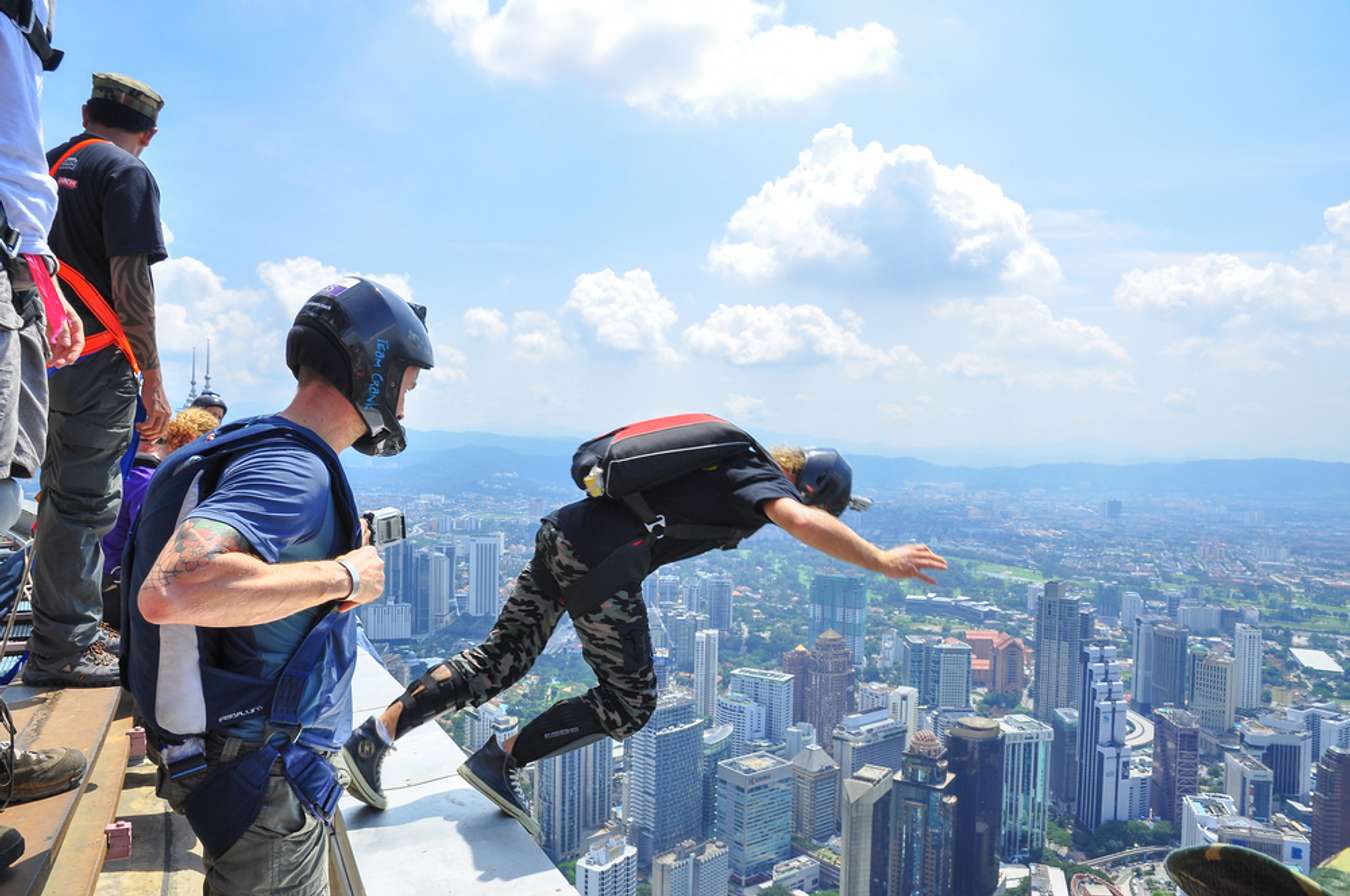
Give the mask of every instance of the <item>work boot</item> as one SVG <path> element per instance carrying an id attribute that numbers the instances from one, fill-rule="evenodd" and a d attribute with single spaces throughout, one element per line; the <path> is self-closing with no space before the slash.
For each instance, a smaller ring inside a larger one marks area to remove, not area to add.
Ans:
<path id="1" fill-rule="evenodd" d="M 8 869 L 23 853 L 25 848 L 25 843 L 22 836 L 16 829 L 6 826 L 0 825 L 0 870 Z"/>
<path id="2" fill-rule="evenodd" d="M 503 751 L 493 736 L 459 768 L 457 773 L 488 798 L 504 812 L 517 820 L 537 840 L 541 834 L 540 826 L 526 807 L 524 797 L 516 783 L 515 776 L 520 769 L 511 756 Z"/>
<path id="3" fill-rule="evenodd" d="M 78 785 L 86 771 L 86 761 L 82 752 L 73 748 L 60 747 L 51 749 L 15 751 L 11 803 L 22 803 L 40 799 L 62 793 Z M 0 801 L 10 795 L 9 778 L 8 743 L 0 745 L 0 755 L 5 758 L 0 764 Z M 4 847 L 3 835 L 0 835 L 0 853 Z"/>
<path id="4" fill-rule="evenodd" d="M 22 677 L 25 684 L 35 686 L 104 687 L 120 685 L 118 658 L 105 647 L 102 641 L 97 640 L 81 653 L 53 668 L 44 668 L 36 657 L 30 656 L 24 667 Z"/>
<path id="5" fill-rule="evenodd" d="M 382 789 L 381 776 L 382 764 L 393 745 L 385 742 L 377 729 L 375 717 L 370 717 L 358 728 L 352 732 L 333 763 L 346 770 L 349 776 L 346 786 L 350 794 L 367 805 L 378 810 L 385 810 L 389 802 Z"/>

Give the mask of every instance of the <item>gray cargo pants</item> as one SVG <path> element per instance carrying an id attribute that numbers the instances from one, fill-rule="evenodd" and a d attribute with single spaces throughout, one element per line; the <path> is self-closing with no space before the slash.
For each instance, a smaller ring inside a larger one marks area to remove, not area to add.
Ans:
<path id="1" fill-rule="evenodd" d="M 128 360 L 116 349 L 107 348 L 51 374 L 49 426 L 33 558 L 33 631 L 29 641 L 30 663 L 42 669 L 56 669 L 94 643 L 103 611 L 101 588 L 103 564 L 101 539 L 115 524 L 121 500 L 121 460 L 129 445 L 136 408 L 137 384 Z"/>
<path id="2" fill-rule="evenodd" d="M 32 477 L 41 466 L 47 435 L 48 383 L 46 369 L 49 353 L 43 309 L 27 269 L 20 263 L 5 264 L 0 254 L 0 480 Z M 24 325 L 24 311 L 33 319 Z"/>

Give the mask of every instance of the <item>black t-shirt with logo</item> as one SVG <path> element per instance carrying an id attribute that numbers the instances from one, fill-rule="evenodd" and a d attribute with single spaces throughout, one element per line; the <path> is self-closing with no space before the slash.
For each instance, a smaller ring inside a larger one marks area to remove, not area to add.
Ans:
<path id="1" fill-rule="evenodd" d="M 665 517 L 668 524 L 679 523 L 744 529 L 747 536 L 769 522 L 763 511 L 764 502 L 785 496 L 800 501 L 801 495 L 773 461 L 748 453 L 711 469 L 691 473 L 663 486 L 644 492 L 652 511 Z M 645 531 L 635 514 L 620 502 L 605 498 L 587 498 L 555 510 L 547 519 L 556 523 L 584 562 L 592 568 L 624 543 L 646 536 Z M 652 569 L 721 547 L 717 541 L 684 541 L 667 537 L 655 542 Z"/>
<path id="2" fill-rule="evenodd" d="M 105 140 L 82 148 L 64 161 L 54 175 L 59 189 L 58 208 L 48 242 L 60 262 L 77 270 L 115 310 L 112 292 L 110 258 L 118 256 L 146 255 L 151 265 L 167 258 L 159 215 L 160 190 L 148 168 L 136 157 Z M 65 292 L 80 315 L 88 336 L 104 329 L 69 289 Z M 52 164 L 72 146 L 95 135 L 84 133 L 47 152 L 48 165 Z"/>

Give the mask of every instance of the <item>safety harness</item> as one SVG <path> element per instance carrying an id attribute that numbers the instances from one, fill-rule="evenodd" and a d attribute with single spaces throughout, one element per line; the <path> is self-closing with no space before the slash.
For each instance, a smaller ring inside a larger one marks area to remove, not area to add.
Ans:
<path id="1" fill-rule="evenodd" d="M 34 0 L 0 0 L 0 12 L 10 18 L 25 38 L 42 65 L 44 71 L 55 71 L 63 59 L 64 52 L 51 46 L 52 35 L 50 27 L 43 27 L 37 19 Z"/>
<path id="2" fill-rule="evenodd" d="M 352 549 L 360 544 L 360 522 L 346 477 L 332 449 L 305 430 L 254 417 L 229 424 L 170 455 L 153 477 L 140 515 L 132 528 L 123 557 L 121 671 L 123 685 L 130 690 L 171 780 L 207 772 L 185 800 L 184 811 L 208 852 L 217 856 L 229 849 L 256 819 L 266 800 L 269 772 L 278 760 L 294 793 L 310 814 L 328 824 L 343 789 L 326 755 L 338 749 L 350 732 L 351 688 L 358 637 L 354 614 L 330 610 L 313 626 L 276 678 L 253 677 L 236 670 L 254 665 L 237 652 L 248 637 L 226 638 L 232 630 L 184 625 L 156 625 L 145 621 L 137 602 L 138 591 L 161 550 L 194 507 L 213 492 L 228 462 L 265 445 L 299 444 L 323 460 L 328 469 L 341 526 Z M 235 720 L 256 715 L 264 719 L 265 743 L 233 760 L 211 766 L 206 762 L 204 738 Z M 232 669 L 220 666 L 218 656 L 231 649 Z"/>

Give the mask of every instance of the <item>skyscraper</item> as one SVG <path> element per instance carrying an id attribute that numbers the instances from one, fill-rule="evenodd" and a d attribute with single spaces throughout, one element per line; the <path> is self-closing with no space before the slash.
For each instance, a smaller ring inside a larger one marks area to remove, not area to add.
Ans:
<path id="1" fill-rule="evenodd" d="M 892 815 L 888 891 L 895 896 L 910 896 L 914 894 L 946 894 L 952 892 L 955 855 L 955 812 L 957 799 L 953 791 L 953 780 L 941 743 L 933 733 L 922 729 L 914 735 L 902 762 L 902 770 L 893 780 L 891 797 Z"/>
<path id="2" fill-rule="evenodd" d="M 775 863 L 789 857 L 792 813 L 792 771 L 789 762 L 765 753 L 755 753 L 723 761 L 719 766 L 717 828 L 719 838 L 726 843 L 730 854 L 730 878 L 733 885 L 743 887 L 767 880 Z"/>
<path id="3" fill-rule="evenodd" d="M 540 845 L 551 860 L 557 863 L 580 856 L 584 848 L 583 827 L 581 823 L 581 770 L 583 749 L 565 752 L 542 760 L 537 764 L 535 773 L 534 810 L 541 829 Z"/>
<path id="4" fill-rule="evenodd" d="M 1074 815 L 1076 810 L 1078 779 L 1079 738 L 1078 731 L 1079 720 L 1077 709 L 1059 708 L 1052 714 L 1051 725 L 1054 736 L 1051 748 L 1051 759 L 1050 790 L 1055 801 L 1067 814 Z"/>
<path id="5" fill-rule="evenodd" d="M 703 576 L 698 580 L 700 609 L 709 617 L 709 626 L 726 635 L 731 634 L 733 601 L 733 583 L 731 577 L 723 572 Z"/>
<path id="6" fill-rule="evenodd" d="M 383 549 L 382 553 L 386 568 L 386 586 L 384 599 L 399 603 L 407 602 L 408 579 L 411 571 L 413 549 L 411 543 L 405 539 Z"/>
<path id="7" fill-rule="evenodd" d="M 842 844 L 840 859 L 840 896 L 887 896 L 888 890 L 892 778 L 896 770 L 873 765 L 865 765 L 843 781 Z"/>
<path id="8" fill-rule="evenodd" d="M 785 756 L 789 758 L 794 757 L 809 745 L 818 744 L 814 727 L 808 722 L 798 722 L 788 726 L 785 733 L 785 741 L 786 745 Z"/>
<path id="9" fill-rule="evenodd" d="M 410 594 L 410 602 L 413 608 L 412 637 L 417 638 L 425 637 L 431 632 L 432 575 L 431 570 L 433 555 L 431 551 L 423 549 L 416 552 L 414 556 L 414 566 L 413 587 Z"/>
<path id="10" fill-rule="evenodd" d="M 695 636 L 698 631 L 707 629 L 709 625 L 706 615 L 678 609 L 667 613 L 664 617 L 674 650 L 675 669 L 682 672 L 693 672 L 695 659 Z"/>
<path id="11" fill-rule="evenodd" d="M 1189 628 L 1163 622 L 1153 627 L 1153 646 L 1152 695 L 1150 705 L 1154 708 L 1169 705 L 1180 706 L 1185 704 L 1186 692 Z"/>
<path id="12" fill-rule="evenodd" d="M 998 873 L 1002 841 L 1001 822 L 1003 805 L 1004 749 L 999 722 L 988 718 L 968 716 L 959 720 L 948 734 L 947 749 L 949 767 L 953 775 L 952 789 L 957 799 L 955 810 L 955 840 L 962 857 L 954 866 L 953 891 L 957 896 L 992 896 L 998 884 Z"/>
<path id="13" fill-rule="evenodd" d="M 905 740 L 905 748 L 908 749 L 909 743 L 919 726 L 919 695 L 916 688 L 905 685 L 894 687 L 889 699 L 889 713 L 891 717 L 905 726 L 906 733 Z"/>
<path id="14" fill-rule="evenodd" d="M 1256 757 L 1244 752 L 1238 751 L 1224 753 L 1224 792 L 1231 797 L 1236 805 L 1238 814 L 1261 821 L 1267 821 L 1271 818 L 1274 781 L 1273 772 Z"/>
<path id="15" fill-rule="evenodd" d="M 1132 701 L 1137 711 L 1143 714 L 1151 713 L 1153 707 L 1154 627 L 1165 622 L 1165 617 L 1158 615 L 1149 614 L 1136 617 L 1134 624 L 1131 694 Z"/>
<path id="16" fill-rule="evenodd" d="M 730 692 L 747 697 L 765 708 L 765 723 L 764 738 L 773 743 L 784 742 L 788 726 L 792 723 L 793 700 L 795 680 L 793 676 L 782 671 L 747 668 L 736 668 L 730 674 Z M 789 750 L 788 759 L 793 755 Z"/>
<path id="17" fill-rule="evenodd" d="M 838 632 L 829 629 L 817 638 L 813 651 L 814 667 L 810 674 L 808 721 L 814 725 L 822 744 L 828 751 L 833 746 L 827 736 L 852 709 L 854 676 L 851 653 L 845 640 Z"/>
<path id="18" fill-rule="evenodd" d="M 1317 770 L 1317 784 L 1312 795 L 1313 818 L 1311 844 L 1311 864 L 1316 865 L 1350 844 L 1350 750 L 1340 746 L 1332 746 L 1322 754 Z"/>
<path id="19" fill-rule="evenodd" d="M 1173 706 L 1163 706 L 1153 710 L 1154 732 L 1151 795 L 1152 812 L 1156 818 L 1180 824 L 1183 798 L 1198 792 L 1199 721 L 1194 714 Z"/>
<path id="20" fill-rule="evenodd" d="M 702 784 L 701 837 L 711 837 L 715 828 L 717 767 L 722 760 L 733 758 L 734 730 L 731 725 L 716 725 L 703 731 L 702 738 L 701 770 Z"/>
<path id="21" fill-rule="evenodd" d="M 1259 753 L 1261 760 L 1272 772 L 1275 794 L 1288 799 L 1303 800 L 1309 792 L 1313 762 L 1311 733 L 1295 724 L 1271 717 L 1264 717 L 1261 721 L 1245 720 L 1240 727 L 1242 745 L 1252 753 Z"/>
<path id="22" fill-rule="evenodd" d="M 998 719 L 1003 738 L 1003 769 L 1000 857 L 1007 862 L 1024 862 L 1040 857 L 1045 841 L 1048 815 L 1048 788 L 1051 750 L 1054 734 L 1051 726 L 1024 714 L 1012 714 Z"/>
<path id="23" fill-rule="evenodd" d="M 953 638 L 946 638 L 929 649 L 929 661 L 934 667 L 930 677 L 936 684 L 936 707 L 962 708 L 969 707 L 970 701 L 972 651 L 970 645 Z"/>
<path id="24" fill-rule="evenodd" d="M 812 745 L 805 748 L 792 759 L 793 791 L 793 835 L 816 841 L 827 841 L 836 832 L 836 814 L 838 802 L 839 767 L 819 745 Z"/>
<path id="25" fill-rule="evenodd" d="M 861 666 L 864 660 L 864 641 L 866 618 L 866 592 L 861 577 L 846 575 L 816 574 L 813 579 L 810 592 L 811 608 L 811 622 L 810 635 L 814 640 L 830 629 L 842 635 L 849 648 L 854 665 Z"/>
<path id="26" fill-rule="evenodd" d="M 431 555 L 429 581 L 429 608 L 428 631 L 433 631 L 444 625 L 453 602 L 453 565 L 454 547 L 450 546 L 450 556 L 446 556 L 443 550 L 438 550 Z"/>
<path id="27" fill-rule="evenodd" d="M 624 812 L 631 841 L 637 844 L 641 865 L 650 865 L 651 857 L 686 839 L 699 839 L 702 824 L 701 789 L 690 784 L 699 780 L 703 722 L 697 718 L 693 700 L 686 694 L 668 693 L 661 696 L 649 723 L 625 742 L 625 781 Z"/>
<path id="28" fill-rule="evenodd" d="M 498 613 L 501 582 L 500 568 L 503 537 L 499 534 L 490 536 L 474 536 L 469 539 L 469 586 L 467 604 L 467 614 L 475 617 L 494 616 Z"/>
<path id="29" fill-rule="evenodd" d="M 807 702 L 806 698 L 810 683 L 810 674 L 814 666 L 814 657 L 804 645 L 799 644 L 790 651 L 784 653 L 781 660 L 781 667 L 784 672 L 793 676 L 791 722 L 810 721 L 807 717 Z"/>
<path id="30" fill-rule="evenodd" d="M 651 879 L 652 896 L 726 896 L 729 878 L 729 854 L 725 845 L 719 841 L 710 841 L 697 846 L 693 841 L 684 841 L 673 850 L 657 857 L 653 862 Z"/>
<path id="31" fill-rule="evenodd" d="M 1130 820 L 1130 770 L 1132 750 L 1125 742 L 1127 708 L 1116 647 L 1094 643 L 1083 647 L 1079 666 L 1081 703 L 1079 714 L 1079 784 L 1077 790 L 1076 819 L 1083 830 L 1092 831 L 1105 821 Z"/>
<path id="32" fill-rule="evenodd" d="M 1233 727 L 1235 715 L 1237 691 L 1237 675 L 1233 658 L 1202 647 L 1196 647 L 1189 652 L 1189 708 L 1198 718 L 1203 729 L 1211 734 L 1222 734 Z"/>
<path id="33" fill-rule="evenodd" d="M 595 844 L 576 865 L 576 888 L 581 896 L 636 896 L 638 880 L 638 859 L 636 849 L 619 837 L 612 837 L 600 843 Z"/>
<path id="34" fill-rule="evenodd" d="M 1263 640 L 1260 628 L 1242 623 L 1235 625 L 1234 642 L 1234 654 L 1238 683 L 1236 700 L 1238 709 L 1259 708 L 1262 704 L 1262 684 Z"/>
<path id="35" fill-rule="evenodd" d="M 1033 685 L 1034 716 L 1043 721 L 1050 721 L 1054 710 L 1063 707 L 1077 708 L 1080 701 L 1081 683 L 1077 676 L 1079 657 L 1082 647 L 1082 625 L 1079 600 L 1068 596 L 1063 581 L 1048 581 L 1040 600 L 1036 618 L 1035 675 Z"/>
<path id="36" fill-rule="evenodd" d="M 902 723 L 891 718 L 886 708 L 867 712 L 846 715 L 833 732 L 834 749 L 833 754 L 841 769 L 841 777 L 847 778 L 867 764 L 889 769 L 892 773 L 900 769 L 908 735 Z"/>
<path id="37" fill-rule="evenodd" d="M 718 689 L 719 631 L 713 628 L 695 632 L 694 651 L 694 680 L 696 705 L 699 716 L 706 719 L 713 719 L 716 714 L 716 704 Z"/>
<path id="38" fill-rule="evenodd" d="M 729 725 L 733 728 L 732 747 L 733 756 L 739 756 L 748 752 L 747 744 L 764 739 L 764 733 L 766 714 L 764 708 L 742 694 L 726 694 L 717 697 L 716 720 L 717 725 Z"/>

